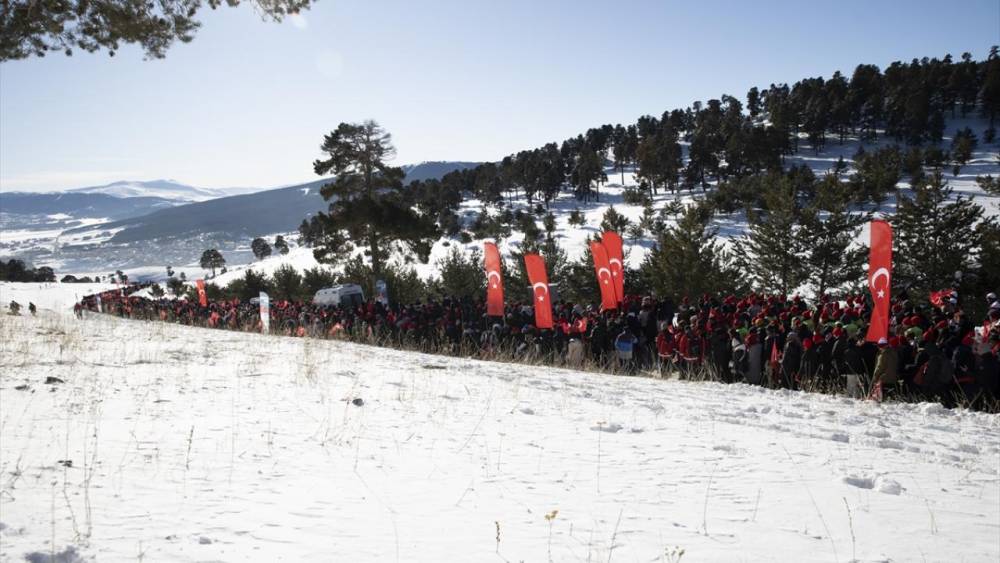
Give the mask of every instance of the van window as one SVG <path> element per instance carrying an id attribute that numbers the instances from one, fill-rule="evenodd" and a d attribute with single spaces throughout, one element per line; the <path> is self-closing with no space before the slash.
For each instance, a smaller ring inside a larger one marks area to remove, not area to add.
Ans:
<path id="1" fill-rule="evenodd" d="M 362 295 L 356 293 L 346 295 L 342 295 L 340 299 L 340 305 L 348 307 L 353 307 L 359 305 L 363 303 Z"/>

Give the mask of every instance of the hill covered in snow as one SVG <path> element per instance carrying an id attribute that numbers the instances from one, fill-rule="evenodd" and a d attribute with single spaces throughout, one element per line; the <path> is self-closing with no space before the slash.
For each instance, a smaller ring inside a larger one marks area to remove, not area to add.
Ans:
<path id="1" fill-rule="evenodd" d="M 0 545 L 6 558 L 63 556 L 115 560 L 271 560 L 731 561 L 997 561 L 1000 526 L 998 416 L 921 404 L 885 404 L 746 386 L 607 376 L 561 369 L 424 355 L 334 341 L 256 335 L 91 315 L 80 321 L 68 315 L 67 285 L 0 284 L 0 301 L 32 301 L 44 307 L 38 317 L 0 315 L 0 443 Z"/>
<path id="2" fill-rule="evenodd" d="M 609 165 L 604 168 L 608 181 L 599 188 L 596 200 L 580 201 L 570 190 L 564 190 L 554 197 L 545 211 L 551 212 L 555 220 L 555 238 L 571 260 L 582 256 L 586 248 L 586 238 L 598 235 L 605 215 L 611 207 L 634 225 L 642 222 L 645 206 L 629 199 L 628 194 L 638 189 L 640 181 L 631 167 L 622 172 Z M 1000 196 L 985 192 L 976 181 L 979 176 L 1000 176 L 1000 147 L 984 143 L 976 149 L 957 175 L 947 171 L 944 177 L 956 196 L 968 197 L 984 208 L 988 217 L 1000 217 Z M 840 159 L 848 167 L 841 173 L 846 177 L 855 172 L 854 159 L 860 147 L 869 152 L 898 144 L 893 139 L 880 138 L 874 142 L 863 142 L 856 138 L 848 138 L 842 143 L 832 141 L 819 151 L 803 150 L 786 158 L 785 167 L 806 166 L 820 177 L 832 171 Z M 259 262 L 244 252 L 245 262 L 231 261 L 227 273 L 211 280 L 221 287 L 244 275 L 247 269 L 269 275 L 283 265 L 289 265 L 300 271 L 323 266 L 313 258 L 311 249 L 294 246 L 288 255 L 275 254 Z M 457 247 L 468 253 L 482 248 L 482 238 L 463 242 L 459 236 L 444 237 L 434 243 L 428 264 L 410 264 L 424 279 L 438 275 L 438 263 Z M 685 206 L 710 198 L 715 189 L 714 184 L 705 189 L 669 191 L 663 190 L 649 196 L 652 208 L 657 212 L 674 204 Z M 711 222 L 724 245 L 747 232 L 748 222 L 745 213 L 717 214 Z M 626 237 L 628 266 L 638 268 L 655 242 L 653 233 L 647 230 L 641 237 Z M 948 146 L 955 132 L 968 127 L 981 136 L 989 125 L 985 119 L 973 118 L 948 120 L 947 132 L 942 144 Z M 469 230 L 486 207 L 478 198 L 469 197 L 460 204 L 458 211 L 464 229 Z M 890 194 L 876 211 L 885 216 L 895 213 L 897 195 L 907 196 L 911 189 L 910 178 L 901 175 L 896 194 Z M 509 257 L 511 252 L 523 249 L 524 233 L 514 229 L 509 237 L 499 241 L 500 250 Z M 507 200 L 506 205 L 512 211 L 531 212 L 534 208 L 522 193 Z M 860 231 L 856 245 L 867 245 L 867 227 Z M 294 241 L 296 232 L 289 231 L 270 235 L 284 234 L 286 239 Z M 579 212 L 583 223 L 575 223 L 571 220 L 574 212 Z M 189 264 L 188 275 L 192 269 L 203 274 L 196 264 Z M 858 211 L 874 212 L 874 205 Z M 540 216 L 535 222 L 542 228 Z M 686 154 L 688 143 L 682 143 Z"/>

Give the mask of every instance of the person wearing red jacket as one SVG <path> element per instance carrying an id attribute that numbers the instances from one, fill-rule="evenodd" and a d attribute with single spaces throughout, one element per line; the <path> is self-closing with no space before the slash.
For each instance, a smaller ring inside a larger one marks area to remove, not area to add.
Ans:
<path id="1" fill-rule="evenodd" d="M 661 377 L 668 377 L 674 370 L 674 363 L 677 350 L 677 343 L 674 337 L 672 326 L 664 326 L 657 335 L 656 340 L 656 344 L 659 367 L 659 373 Z"/>

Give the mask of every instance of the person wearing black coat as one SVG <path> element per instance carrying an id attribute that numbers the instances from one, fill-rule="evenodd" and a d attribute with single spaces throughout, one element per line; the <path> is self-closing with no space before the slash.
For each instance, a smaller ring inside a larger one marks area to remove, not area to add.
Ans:
<path id="1" fill-rule="evenodd" d="M 803 349 L 797 334 L 791 331 L 788 336 L 781 362 L 781 367 L 782 383 L 783 387 L 790 389 L 798 389 L 796 378 L 801 365 Z"/>

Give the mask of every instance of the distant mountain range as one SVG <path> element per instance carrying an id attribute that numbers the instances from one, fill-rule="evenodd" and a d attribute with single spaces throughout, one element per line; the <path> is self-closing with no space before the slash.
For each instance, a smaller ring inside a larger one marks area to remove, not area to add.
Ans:
<path id="1" fill-rule="evenodd" d="M 183 184 L 173 180 L 154 180 L 150 181 L 120 181 L 105 185 L 71 189 L 68 193 L 102 194 L 122 198 L 153 197 L 181 201 L 203 201 L 216 198 L 260 191 L 267 188 L 225 188 L 221 189 L 201 188 Z"/>
<path id="2" fill-rule="evenodd" d="M 112 222 L 139 217 L 174 207 L 232 197 L 271 192 L 277 193 L 250 200 L 233 200 L 227 203 L 234 205 L 252 205 L 254 201 L 261 201 L 279 208 L 265 207 L 258 210 L 273 218 L 270 223 L 279 222 L 276 217 L 299 213 L 302 205 L 315 206 L 298 202 L 282 212 L 280 201 L 288 191 L 321 184 L 323 180 L 305 184 L 275 188 L 247 187 L 217 189 L 196 187 L 171 180 L 154 180 L 150 181 L 120 181 L 104 185 L 77 188 L 59 192 L 0 192 L 0 210 L 3 228 L 49 229 L 59 227 L 71 227 L 82 223 L 92 223 L 99 218 L 103 222 Z M 407 174 L 406 181 L 424 180 L 441 177 L 451 171 L 477 166 L 476 162 L 448 162 L 440 161 L 401 166 Z M 254 213 L 253 209 L 243 208 L 243 213 Z M 194 225 L 190 219 L 186 223 Z"/>
<path id="3" fill-rule="evenodd" d="M 327 179 L 278 188 L 239 188 L 215 190 L 185 185 L 171 180 L 125 181 L 52 193 L 0 192 L 0 229 L 7 232 L 0 238 L 0 255 L 18 256 L 32 262 L 61 264 L 61 270 L 102 269 L 106 263 L 136 266 L 163 262 L 168 255 L 172 263 L 194 262 L 198 257 L 190 254 L 207 244 L 232 250 L 248 244 L 249 238 L 296 231 L 302 220 L 328 206 L 318 192 Z M 403 167 L 407 182 L 441 177 L 449 172 L 474 167 L 476 162 L 427 162 Z M 191 245 L 195 238 L 205 244 Z"/>

